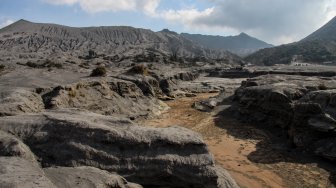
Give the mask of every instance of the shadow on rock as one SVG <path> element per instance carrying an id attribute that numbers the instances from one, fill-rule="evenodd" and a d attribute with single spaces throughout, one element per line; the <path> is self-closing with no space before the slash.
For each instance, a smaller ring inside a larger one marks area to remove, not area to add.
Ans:
<path id="1" fill-rule="evenodd" d="M 271 169 L 280 173 L 282 177 L 289 181 L 300 178 L 292 175 L 290 170 L 295 170 L 296 166 L 301 166 L 303 172 L 310 169 L 305 166 L 310 166 L 324 169 L 326 171 L 330 174 L 329 179 L 328 186 L 331 187 L 336 184 L 336 165 L 331 161 L 326 160 L 298 148 L 293 147 L 286 135 L 284 129 L 274 126 L 265 127 L 257 124 L 246 123 L 246 119 L 235 114 L 235 106 L 231 106 L 229 99 L 220 104 L 223 105 L 222 110 L 215 115 L 215 125 L 226 130 L 228 134 L 236 138 L 246 140 L 257 140 L 256 150 L 248 154 L 247 158 L 254 163 L 276 165 L 282 163 L 281 165 L 286 165 L 286 171 L 282 171 L 278 169 Z"/>

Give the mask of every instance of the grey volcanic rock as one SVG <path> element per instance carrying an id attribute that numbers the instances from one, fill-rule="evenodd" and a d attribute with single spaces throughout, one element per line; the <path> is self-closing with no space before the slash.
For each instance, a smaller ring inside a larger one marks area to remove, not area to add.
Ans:
<path id="1" fill-rule="evenodd" d="M 161 79 L 160 79 L 159 83 L 160 87 L 165 94 L 169 96 L 174 96 L 174 91 L 180 89 L 180 85 L 181 81 L 192 81 L 198 78 L 199 76 L 199 74 L 198 73 L 190 72 L 179 72 L 179 73 L 171 75 L 167 75 Z"/>
<path id="2" fill-rule="evenodd" d="M 153 113 L 158 113 L 161 109 L 158 101 L 154 98 L 145 96 L 141 89 L 137 85 L 132 82 L 124 80 L 112 78 L 90 78 L 88 79 L 84 79 L 76 83 L 70 85 L 54 87 L 52 91 L 42 94 L 42 97 L 47 108 L 77 108 L 84 109 L 104 115 L 108 115 L 117 114 L 121 116 L 144 116 Z"/>
<path id="3" fill-rule="evenodd" d="M 0 157 L 0 188 L 35 188 L 39 187 L 48 188 L 72 188 L 76 187 L 81 188 L 109 187 L 132 188 L 143 188 L 140 185 L 132 183 L 127 182 L 124 178 L 116 174 L 112 174 L 106 171 L 102 170 L 92 167 L 68 167 L 48 168 L 44 169 L 40 168 L 38 164 L 20 157 Z"/>
<path id="4" fill-rule="evenodd" d="M 215 98 L 208 98 L 210 99 L 194 102 L 194 103 L 192 107 L 196 109 L 201 111 L 208 112 L 212 110 L 217 106 L 217 102 Z"/>
<path id="5" fill-rule="evenodd" d="M 26 145 L 20 140 L 14 136 L 0 130 L 0 156 L 7 156 L 20 157 L 25 159 L 34 163 L 36 162 L 36 158 L 34 154 L 30 151 L 29 147 Z"/>
<path id="6" fill-rule="evenodd" d="M 131 82 L 135 84 L 142 92 L 145 96 L 149 96 L 154 97 L 158 96 L 163 95 L 162 91 L 160 87 L 159 81 L 155 78 L 151 76 L 139 75 L 119 75 L 117 78 Z"/>
<path id="7" fill-rule="evenodd" d="M 15 187 L 63 187 L 67 188 L 80 187 L 98 187 L 102 186 L 109 187 L 107 186 L 126 188 L 142 188 L 139 185 L 127 182 L 124 178 L 116 174 L 111 174 L 106 171 L 91 167 L 77 167 L 79 168 L 65 167 L 41 169 L 36 159 L 35 155 L 31 152 L 30 148 L 15 136 L 0 130 L 0 187 L 4 187 L 8 188 Z"/>
<path id="8" fill-rule="evenodd" d="M 47 168 L 43 169 L 46 175 L 57 187 L 62 188 L 81 188 L 85 187 L 86 188 L 107 187 L 130 188 L 142 188 L 142 186 L 132 183 L 127 182 L 124 178 L 116 174 L 112 174 L 106 171 L 102 170 L 92 167 L 88 167 L 82 166 L 84 167 L 65 167 Z"/>
<path id="9" fill-rule="evenodd" d="M 172 97 L 174 97 L 174 91 L 179 90 L 179 84 L 188 81 L 192 81 L 199 77 L 199 74 L 194 72 L 187 71 L 181 72 L 177 72 L 173 71 L 168 73 L 162 73 L 160 76 L 153 72 L 148 73 L 152 75 L 148 76 L 137 74 L 123 74 L 118 76 L 117 78 L 124 80 L 130 81 L 136 84 L 142 91 L 145 95 L 150 96 L 162 98 L 165 95 Z"/>
<path id="10" fill-rule="evenodd" d="M 44 109 L 44 105 L 41 96 L 36 93 L 27 90 L 22 88 L 15 88 L 1 87 L 0 96 L 0 116 L 9 115 L 15 115 L 25 113 L 35 113 L 40 112 Z"/>
<path id="11" fill-rule="evenodd" d="M 252 79 L 248 79 L 235 93 L 235 99 L 238 103 L 238 108 L 239 116 L 251 122 L 270 127 L 277 126 L 287 131 L 291 143 L 298 147 L 315 153 L 332 160 L 336 160 L 335 150 L 336 142 L 333 141 L 336 136 L 336 107 L 335 103 L 336 91 L 336 86 L 335 77 L 329 78 L 316 78 L 296 76 L 263 76 Z M 321 88 L 328 90 L 320 90 Z"/>
<path id="12" fill-rule="evenodd" d="M 312 150 L 317 154 L 323 157 L 327 158 L 331 160 L 336 160 L 335 150 L 336 146 L 335 138 L 336 136 L 336 107 L 335 103 L 336 91 L 335 89 L 333 90 L 326 90 L 314 91 L 310 92 L 303 97 L 295 103 L 294 114 L 292 123 L 289 132 L 294 144 L 301 147 L 308 147 Z"/>
<path id="13" fill-rule="evenodd" d="M 71 167 L 82 166 L 91 166 L 106 170 L 110 172 L 116 172 L 129 180 L 145 186 L 166 187 L 237 187 L 236 183 L 224 172 L 215 166 L 213 156 L 209 154 L 207 147 L 199 135 L 189 130 L 177 127 L 163 128 L 148 128 L 135 125 L 128 121 L 86 112 L 74 111 L 59 111 L 43 112 L 39 114 L 35 114 L 15 116 L 9 116 L 0 118 L 0 129 L 20 137 L 31 149 L 40 160 L 43 167 L 60 166 L 67 166 Z"/>
<path id="14" fill-rule="evenodd" d="M 0 157 L 0 187 L 5 188 L 35 188 L 39 187 L 44 188 L 57 188 L 45 175 L 42 169 L 38 165 L 38 164 L 19 157 Z"/>

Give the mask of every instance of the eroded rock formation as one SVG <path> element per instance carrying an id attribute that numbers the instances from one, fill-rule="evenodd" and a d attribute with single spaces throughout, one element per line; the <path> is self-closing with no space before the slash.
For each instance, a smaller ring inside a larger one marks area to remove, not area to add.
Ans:
<path id="1" fill-rule="evenodd" d="M 112 172 L 116 172 L 129 180 L 145 186 L 166 187 L 238 187 L 225 170 L 215 166 L 213 157 L 208 151 L 207 147 L 199 135 L 187 129 L 178 127 L 162 128 L 149 128 L 135 125 L 128 120 L 100 115 L 84 111 L 68 110 L 58 111 L 60 110 L 33 114 L 10 116 L 0 118 L 0 129 L 5 132 L 13 135 L 17 137 L 25 143 L 37 157 L 43 167 L 64 166 L 70 167 L 87 166 L 95 167 Z M 47 170 L 48 172 L 61 173 L 70 173 L 71 170 L 64 172 L 61 170 L 57 172 L 53 170 Z M 74 171 L 79 171 L 83 169 L 74 169 Z M 71 185 L 65 181 L 64 184 Z"/>
<path id="2" fill-rule="evenodd" d="M 268 75 L 250 79 L 242 83 L 242 85 L 235 93 L 234 98 L 238 105 L 239 116 L 251 122 L 263 125 L 269 127 L 275 126 L 280 127 L 286 131 L 291 143 L 298 147 L 315 153 L 329 159 L 336 160 L 335 150 L 336 146 L 335 138 L 336 134 L 336 111 L 335 107 L 336 93 L 336 86 L 335 77 L 329 78 L 321 78 L 313 77 Z"/>

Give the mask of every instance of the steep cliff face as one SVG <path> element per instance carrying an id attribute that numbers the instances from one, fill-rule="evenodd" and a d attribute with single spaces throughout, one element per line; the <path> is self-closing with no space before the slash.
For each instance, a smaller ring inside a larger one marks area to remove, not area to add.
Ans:
<path id="1" fill-rule="evenodd" d="M 29 53 L 34 56 L 39 57 L 58 54 L 70 54 L 78 56 L 86 54 L 89 50 L 93 50 L 99 55 L 105 54 L 111 56 L 117 55 L 120 57 L 131 57 L 139 55 L 154 56 L 172 56 L 189 58 L 202 57 L 214 59 L 233 59 L 238 58 L 226 51 L 214 50 L 207 49 L 193 42 L 174 32 L 165 30 L 158 32 L 154 32 L 150 30 L 121 26 L 113 26 L 93 27 L 77 28 L 64 26 L 53 24 L 48 24 L 34 23 L 24 20 L 20 20 L 0 30 L 0 48 L 3 54 L 13 56 L 23 55 Z"/>

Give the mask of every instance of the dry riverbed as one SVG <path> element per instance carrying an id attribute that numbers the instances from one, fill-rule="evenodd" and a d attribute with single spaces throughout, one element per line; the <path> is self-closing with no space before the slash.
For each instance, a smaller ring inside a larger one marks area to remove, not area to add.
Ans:
<path id="1" fill-rule="evenodd" d="M 209 149 L 214 156 L 217 163 L 229 171 L 232 176 L 241 187 L 309 187 L 333 187 L 329 182 L 329 178 L 330 174 L 316 163 L 308 162 L 297 162 L 297 159 L 291 157 L 294 155 L 288 151 L 274 149 L 271 139 L 272 137 L 268 132 L 248 125 L 244 125 L 231 117 L 230 114 L 223 114 L 219 115 L 218 111 L 210 112 L 201 112 L 192 108 L 192 103 L 217 95 L 216 93 L 206 93 L 190 98 L 182 98 L 166 102 L 170 109 L 159 116 L 152 119 L 140 121 L 140 123 L 147 126 L 158 127 L 165 127 L 173 125 L 177 125 L 185 127 L 200 133 L 208 145 Z"/>

